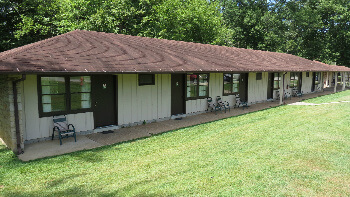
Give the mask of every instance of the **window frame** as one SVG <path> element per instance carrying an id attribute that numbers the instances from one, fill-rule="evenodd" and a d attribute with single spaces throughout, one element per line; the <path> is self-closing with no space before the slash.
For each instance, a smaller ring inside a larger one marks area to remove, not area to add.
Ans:
<path id="1" fill-rule="evenodd" d="M 315 85 L 319 85 L 321 82 L 321 72 L 313 72 L 315 73 L 314 82 Z M 318 80 L 316 80 L 317 77 Z"/>
<path id="2" fill-rule="evenodd" d="M 142 74 L 138 74 L 138 85 L 140 86 L 151 85 L 155 85 L 155 74 Z M 140 77 L 144 76 L 148 76 L 151 75 L 152 79 L 152 82 L 150 83 L 141 83 Z"/>
<path id="3" fill-rule="evenodd" d="M 281 78 L 280 73 L 276 72 L 274 73 L 273 74 L 273 90 L 279 90 L 280 88 L 280 84 Z M 277 85 L 278 83 L 278 86 L 277 88 L 275 88 L 275 81 L 278 81 Z M 277 76 L 278 80 L 275 80 L 275 74 L 279 75 L 278 76 L 278 78 Z"/>
<path id="4" fill-rule="evenodd" d="M 73 110 L 71 108 L 71 95 L 74 93 L 71 93 L 70 86 L 70 78 L 72 77 L 85 76 L 90 76 L 91 81 L 91 85 L 92 87 L 92 76 L 90 75 L 38 75 L 37 78 L 37 86 L 38 104 L 39 118 L 43 117 L 47 117 L 61 115 L 74 114 L 79 113 L 92 112 L 92 97 L 93 91 L 91 86 L 90 94 L 90 108 L 79 109 Z M 63 77 L 65 80 L 65 91 L 64 95 L 65 105 L 65 110 L 61 111 L 48 112 L 44 112 L 43 110 L 42 95 L 43 97 L 42 90 L 41 77 Z"/>
<path id="5" fill-rule="evenodd" d="M 238 92 L 225 93 L 225 89 L 224 84 L 225 86 L 224 75 L 226 74 L 230 74 L 231 76 L 231 78 L 230 83 L 232 88 L 233 86 L 233 75 L 235 74 L 239 74 L 240 76 L 238 82 L 239 80 L 239 86 L 240 84 L 241 74 L 243 73 L 223 73 L 223 90 L 222 90 L 223 92 L 223 96 L 235 95 L 239 94 L 239 89 L 238 87 Z"/>
<path id="6" fill-rule="evenodd" d="M 208 73 L 186 73 L 185 88 L 185 95 L 186 101 L 189 100 L 191 100 L 204 99 L 209 97 L 209 92 L 210 78 L 210 74 Z M 187 97 L 187 76 L 190 75 L 197 75 L 197 78 L 199 78 L 199 75 L 203 75 L 206 74 L 208 78 L 207 81 L 208 79 L 208 90 L 205 96 L 199 96 L 199 82 L 197 82 L 197 90 L 198 90 L 195 97 Z"/>
<path id="7" fill-rule="evenodd" d="M 262 72 L 257 72 L 256 75 L 256 80 L 262 80 Z"/>
<path id="8" fill-rule="evenodd" d="M 294 78 L 298 77 L 297 82 L 298 80 L 298 84 L 299 83 L 299 76 L 297 72 L 292 72 L 290 72 L 290 77 L 289 88 L 296 88 L 300 85 L 299 84 L 297 86 L 294 86 L 294 81 L 297 80 Z M 292 73 L 293 73 L 293 84 L 292 81 Z M 293 86 L 291 85 L 292 83 L 293 85 Z"/>

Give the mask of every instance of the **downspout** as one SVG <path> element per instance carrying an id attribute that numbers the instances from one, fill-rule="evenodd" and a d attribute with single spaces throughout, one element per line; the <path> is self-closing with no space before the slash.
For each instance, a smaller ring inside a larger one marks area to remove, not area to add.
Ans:
<path id="1" fill-rule="evenodd" d="M 281 78 L 282 80 L 280 86 L 280 105 L 284 104 L 284 89 L 285 83 L 284 79 L 285 81 L 285 76 L 286 72 L 282 72 L 281 74 L 282 74 Z"/>
<path id="2" fill-rule="evenodd" d="M 345 89 L 345 82 L 346 84 L 345 79 L 345 72 L 341 72 L 342 78 L 342 91 L 346 90 Z"/>
<path id="3" fill-rule="evenodd" d="M 25 80 L 27 75 L 23 74 L 21 79 L 16 80 L 12 81 L 13 93 L 14 111 L 15 123 L 15 127 L 17 143 L 17 153 L 18 155 L 23 153 L 23 151 L 21 147 L 21 137 L 20 133 L 19 116 L 18 104 L 17 87 L 17 83 Z"/>
<path id="4" fill-rule="evenodd" d="M 337 91 L 338 75 L 338 72 L 334 72 L 335 78 L 334 91 L 335 94 Z"/>

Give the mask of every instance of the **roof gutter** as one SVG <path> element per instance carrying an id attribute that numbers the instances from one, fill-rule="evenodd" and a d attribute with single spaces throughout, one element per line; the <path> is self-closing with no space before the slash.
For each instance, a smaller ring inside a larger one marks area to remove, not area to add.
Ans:
<path id="1" fill-rule="evenodd" d="M 26 79 L 26 75 L 24 74 L 23 73 L 22 78 L 12 81 L 13 93 L 14 111 L 15 123 L 15 127 L 17 143 L 17 153 L 18 155 L 23 153 L 24 152 L 21 147 L 21 137 L 20 133 L 19 116 L 18 103 L 17 86 L 18 83 L 25 80 Z"/>

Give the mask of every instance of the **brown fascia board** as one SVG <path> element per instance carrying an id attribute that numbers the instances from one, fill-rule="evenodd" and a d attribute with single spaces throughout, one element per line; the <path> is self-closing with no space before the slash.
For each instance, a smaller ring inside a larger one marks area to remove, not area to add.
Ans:
<path id="1" fill-rule="evenodd" d="M 0 75 L 4 74 L 5 75 L 9 75 L 7 74 L 14 75 L 12 74 L 19 75 L 17 74 L 38 75 L 58 75 L 56 76 L 63 75 L 108 75 L 129 74 L 178 74 L 199 73 L 253 73 L 266 72 L 270 73 L 297 72 L 350 72 L 350 70 L 345 70 L 339 71 L 341 70 L 331 71 L 332 70 L 327 71 L 323 71 L 319 70 L 320 71 L 310 70 L 293 70 L 289 71 L 283 70 L 275 70 L 273 71 L 186 71 L 166 72 L 144 72 L 140 71 L 136 72 L 78 72 L 80 71 L 74 72 L 15 72 L 11 71 L 7 72 L 0 72 Z"/>
<path id="2" fill-rule="evenodd" d="M 328 65 L 320 62 L 309 60 L 289 54 L 280 53 L 255 50 L 178 41 L 99 32 L 75 30 L 71 32 L 4 52 L 0 53 L 0 73 L 53 74 L 102 74 L 106 73 L 110 74 L 131 73 L 194 73 L 251 72 L 306 72 L 329 71 L 350 71 L 349 68 Z"/>
<path id="3" fill-rule="evenodd" d="M 317 70 L 264 70 L 249 70 L 245 71 L 225 70 L 221 70 L 215 71 L 217 70 L 201 71 L 196 70 L 178 71 L 161 71 L 163 72 L 157 71 L 133 71 L 135 72 L 129 71 L 124 72 L 122 71 L 117 72 L 111 71 L 106 72 L 84 71 L 85 72 L 79 71 L 21 71 L 15 72 L 11 70 L 5 70 L 7 71 L 0 70 L 0 74 L 19 74 L 40 75 L 100 75 L 104 74 L 108 75 L 115 74 L 176 74 L 197 73 L 248 73 L 267 72 L 271 73 L 278 72 L 350 72 L 350 68 L 344 67 L 344 69 L 339 69 Z"/>

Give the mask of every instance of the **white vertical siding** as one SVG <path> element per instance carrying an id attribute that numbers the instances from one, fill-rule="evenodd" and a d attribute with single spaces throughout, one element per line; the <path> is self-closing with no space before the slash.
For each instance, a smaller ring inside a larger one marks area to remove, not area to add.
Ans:
<path id="1" fill-rule="evenodd" d="M 323 81 L 322 79 L 323 83 L 323 88 L 331 87 L 330 86 L 331 80 L 329 80 L 330 76 L 330 72 L 323 72 L 322 76 L 323 74 Z"/>
<path id="2" fill-rule="evenodd" d="M 41 138 L 42 134 L 40 130 L 38 107 L 37 85 L 37 79 L 35 75 L 27 75 L 26 79 L 24 82 L 24 108 L 25 120 L 24 122 L 25 126 L 26 140 L 32 139 Z"/>
<path id="3" fill-rule="evenodd" d="M 170 117 L 171 113 L 171 74 L 155 74 L 155 85 L 150 85 L 138 86 L 138 74 L 118 74 L 118 125 L 137 122 L 163 118 L 166 117 Z"/>
<path id="4" fill-rule="evenodd" d="M 312 86 L 313 80 L 313 72 L 309 72 L 309 77 L 306 77 L 306 73 L 308 72 L 303 72 L 302 75 L 302 86 L 301 90 L 304 94 L 308 94 L 311 93 Z M 319 88 L 323 88 L 324 80 L 324 73 L 322 72 L 320 72 L 320 77 L 319 81 L 320 83 L 314 87 L 316 92 Z"/>
<path id="5" fill-rule="evenodd" d="M 211 97 L 214 99 L 218 96 L 222 96 L 223 94 L 223 73 L 210 73 L 209 95 Z"/>
<path id="6" fill-rule="evenodd" d="M 306 73 L 308 72 L 303 72 L 302 75 L 302 83 L 301 92 L 302 90 L 303 94 L 306 94 L 311 93 L 312 83 L 313 76 L 313 72 L 309 72 L 309 77 L 306 77 Z"/>
<path id="7" fill-rule="evenodd" d="M 195 100 L 190 100 L 186 101 L 186 113 L 193 113 L 207 110 L 207 99 L 197 99 Z"/>
<path id="8" fill-rule="evenodd" d="M 323 76 L 324 78 L 323 72 L 320 72 L 320 76 L 319 83 L 315 88 L 315 91 L 318 91 L 321 87 L 323 90 Z"/>
<path id="9" fill-rule="evenodd" d="M 331 72 L 328 72 L 328 76 L 327 74 L 328 78 L 328 87 L 332 87 L 333 85 L 332 86 L 333 80 L 333 74 L 335 73 Z"/>
<path id="10" fill-rule="evenodd" d="M 52 133 L 53 124 L 52 117 L 47 117 L 39 118 L 38 102 L 37 85 L 37 77 L 34 75 L 28 75 L 24 83 L 23 95 L 24 97 L 24 107 L 23 105 L 24 112 L 24 116 L 25 140 L 37 139 L 50 137 Z M 67 119 L 69 123 L 73 124 L 75 127 L 77 132 L 91 130 L 94 128 L 94 121 L 92 112 L 86 112 L 88 113 L 71 114 L 67 115 Z"/>
<path id="11" fill-rule="evenodd" d="M 267 100 L 267 96 L 268 80 L 268 72 L 263 72 L 262 75 L 262 79 L 260 80 L 256 80 L 256 73 L 249 73 L 248 78 L 248 101 L 249 103 L 253 103 Z"/>
<path id="12" fill-rule="evenodd" d="M 286 93 L 290 93 L 288 94 L 291 95 L 293 91 L 292 92 L 292 88 L 290 88 L 290 81 L 291 83 L 290 78 L 291 77 L 290 72 L 289 72 L 285 74 L 285 79 L 284 90 L 285 88 L 284 92 Z"/>

